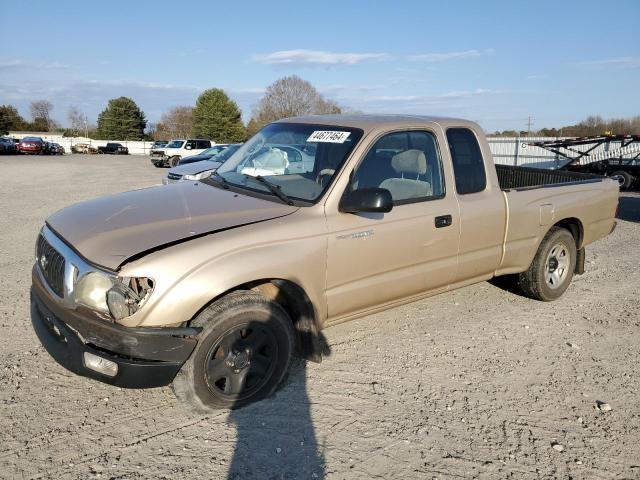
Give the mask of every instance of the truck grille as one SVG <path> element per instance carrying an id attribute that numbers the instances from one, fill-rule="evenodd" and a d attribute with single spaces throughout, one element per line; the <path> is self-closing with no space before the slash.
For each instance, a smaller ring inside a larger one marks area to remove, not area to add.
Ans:
<path id="1" fill-rule="evenodd" d="M 168 179 L 176 181 L 181 179 L 182 177 L 182 175 L 173 173 L 168 173 Z"/>
<path id="2" fill-rule="evenodd" d="M 36 261 L 39 269 L 46 281 L 48 285 L 58 297 L 63 298 L 64 294 L 64 283 L 65 261 L 64 257 L 50 245 L 42 235 L 39 235 L 36 250 L 37 257 Z"/>

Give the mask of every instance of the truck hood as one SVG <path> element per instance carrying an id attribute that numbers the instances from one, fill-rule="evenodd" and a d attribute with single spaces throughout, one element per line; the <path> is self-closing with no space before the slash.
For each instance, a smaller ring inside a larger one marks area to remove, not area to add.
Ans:
<path id="1" fill-rule="evenodd" d="M 53 231 L 90 262 L 115 270 L 130 258 L 146 252 L 218 231 L 281 217 L 292 213 L 299 208 L 231 192 L 198 182 L 181 182 L 171 185 L 154 187 L 111 195 L 73 205 L 57 212 L 47 219 L 46 223 Z"/>

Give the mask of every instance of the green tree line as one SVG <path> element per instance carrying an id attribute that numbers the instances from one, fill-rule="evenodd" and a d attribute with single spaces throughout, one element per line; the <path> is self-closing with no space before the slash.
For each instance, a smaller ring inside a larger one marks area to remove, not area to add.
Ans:
<path id="1" fill-rule="evenodd" d="M 569 125 L 557 128 L 543 128 L 532 132 L 511 130 L 497 131 L 491 135 L 496 136 L 511 137 L 524 136 L 559 137 L 577 137 L 607 135 L 640 135 L 640 116 L 636 116 L 628 118 L 614 118 L 606 120 L 600 116 L 594 115 L 589 117 L 574 125 Z"/>

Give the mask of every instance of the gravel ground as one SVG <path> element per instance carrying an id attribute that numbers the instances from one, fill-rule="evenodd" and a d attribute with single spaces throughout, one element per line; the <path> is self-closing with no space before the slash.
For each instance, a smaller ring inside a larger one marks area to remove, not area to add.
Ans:
<path id="1" fill-rule="evenodd" d="M 51 360 L 32 331 L 29 316 L 29 290 L 34 240 L 45 218 L 63 206 L 95 196 L 157 184 L 165 171 L 154 168 L 146 157 L 123 157 L 68 155 L 63 157 L 0 157 L 2 173 L 0 237 L 0 478 L 238 478 L 349 478 L 640 478 L 640 404 L 638 400 L 640 317 L 638 311 L 640 215 L 640 194 L 624 194 L 616 232 L 587 249 L 587 273 L 577 278 L 561 300 L 548 304 L 529 300 L 487 282 L 326 329 L 325 334 L 332 353 L 320 364 L 297 362 L 285 386 L 273 398 L 239 411 L 200 416 L 186 413 L 168 388 L 140 391 L 122 390 L 70 374 Z M 605 401 L 612 409 L 599 407 Z"/>

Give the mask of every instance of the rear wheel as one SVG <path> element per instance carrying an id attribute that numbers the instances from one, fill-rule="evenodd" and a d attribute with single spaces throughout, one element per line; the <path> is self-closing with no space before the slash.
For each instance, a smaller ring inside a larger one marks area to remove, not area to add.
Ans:
<path id="1" fill-rule="evenodd" d="M 611 174 L 611 177 L 617 177 L 621 189 L 630 189 L 634 181 L 634 177 L 626 171 L 616 171 Z"/>
<path id="2" fill-rule="evenodd" d="M 251 291 L 238 291 L 224 297 L 205 309 L 191 324 L 203 328 L 197 347 L 174 380 L 172 387 L 177 397 L 195 411 L 204 412 L 222 408 L 238 408 L 265 398 L 274 393 L 286 374 L 289 367 L 294 347 L 294 333 L 290 317 L 279 304 Z"/>
<path id="3" fill-rule="evenodd" d="M 543 239 L 535 256 L 529 268 L 519 275 L 519 286 L 528 297 L 543 301 L 552 301 L 560 297 L 567 289 L 572 279 L 575 269 L 577 257 L 577 249 L 574 238 L 568 230 L 557 227 L 552 227 Z"/>

